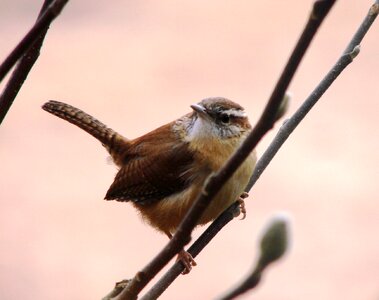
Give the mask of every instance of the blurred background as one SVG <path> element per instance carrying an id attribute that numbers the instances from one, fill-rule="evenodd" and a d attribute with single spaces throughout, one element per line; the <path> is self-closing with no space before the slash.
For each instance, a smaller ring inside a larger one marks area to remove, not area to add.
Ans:
<path id="1" fill-rule="evenodd" d="M 167 242 L 167 238 L 142 223 L 130 204 L 102 201 L 117 169 L 108 162 L 106 152 L 97 141 L 81 130 L 43 111 L 40 106 L 49 99 L 64 101 L 85 110 L 127 137 L 134 138 L 190 111 L 189 105 L 209 96 L 223 96 L 238 102 L 246 108 L 253 123 L 259 116 L 306 20 L 312 1 L 111 1 L 71 1 L 50 28 L 39 58 L 0 129 L 0 299 L 99 299 L 111 290 L 115 281 L 131 277 L 151 259 Z M 269 269 L 260 288 L 240 299 L 379 299 L 379 209 L 378 198 L 379 158 L 378 125 L 379 25 L 377 21 L 364 40 L 360 55 L 337 80 L 285 144 L 251 192 L 247 202 L 247 220 L 231 222 L 197 258 L 198 266 L 187 276 L 178 278 L 161 299 L 213 299 L 240 280 L 253 265 L 257 251 L 257 240 L 262 227 L 275 211 L 287 211 L 292 217 L 292 246 L 287 256 Z M 373 1 L 339 0 L 322 26 L 298 71 L 290 89 L 294 95 L 289 114 L 293 113 L 338 58 Z M 0 61 L 4 59 L 35 21 L 43 1 L 1 0 L 0 5 Z M 279 125 L 257 147 L 260 155 L 272 139 Z M 195 231 L 194 238 L 202 232 L 201 228 Z"/>

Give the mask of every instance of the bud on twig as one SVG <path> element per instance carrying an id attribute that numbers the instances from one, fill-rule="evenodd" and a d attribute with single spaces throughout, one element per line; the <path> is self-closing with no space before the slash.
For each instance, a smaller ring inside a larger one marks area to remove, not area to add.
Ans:
<path id="1" fill-rule="evenodd" d="M 265 231 L 261 240 L 260 247 L 261 252 L 257 267 L 263 270 L 266 266 L 282 257 L 286 251 L 288 246 L 288 217 L 284 214 L 278 214 L 270 220 L 268 227 Z"/>
<path id="2" fill-rule="evenodd" d="M 265 268 L 271 263 L 282 257 L 285 253 L 288 247 L 289 234 L 288 229 L 289 217 L 284 213 L 279 213 L 270 220 L 266 228 L 263 232 L 260 244 L 260 252 L 257 264 L 248 277 L 234 289 L 225 296 L 220 299 L 225 300 L 229 300 L 234 298 L 237 296 L 242 294 L 251 289 L 255 288 L 259 283 L 263 275 Z"/>

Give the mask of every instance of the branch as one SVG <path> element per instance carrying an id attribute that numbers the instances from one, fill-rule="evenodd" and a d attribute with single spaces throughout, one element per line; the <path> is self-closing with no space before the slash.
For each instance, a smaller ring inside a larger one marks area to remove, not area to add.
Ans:
<path id="1" fill-rule="evenodd" d="M 351 61 L 360 49 L 355 47 L 360 43 L 378 14 L 379 6 L 377 1 L 370 9 L 368 14 L 365 18 L 344 52 L 347 56 L 344 58 L 341 57 L 332 69 L 328 74 L 335 74 L 335 77 L 327 75 L 320 83 L 307 99 L 303 105 L 290 119 L 298 120 L 297 125 L 293 122 L 287 121 L 283 126 L 266 151 L 258 161 L 255 168 L 254 172 L 246 189 L 248 193 L 277 152 L 288 136 L 296 127 L 301 120 L 295 115 L 303 115 L 302 119 L 311 108 L 319 99 L 325 91 L 332 83 L 336 78 Z M 178 263 L 168 270 L 166 274 L 160 279 L 142 299 L 154 299 L 161 295 L 167 288 L 179 275 L 184 268 L 178 269 L 181 265 Z M 200 251 L 205 247 L 216 234 L 212 231 L 213 226 L 223 228 L 227 223 L 231 222 L 229 218 L 224 216 L 225 213 L 226 216 L 234 210 L 230 207 L 216 220 L 205 231 L 199 239 L 203 237 L 208 237 L 207 243 L 202 248 Z M 286 126 L 290 127 L 291 132 L 285 133 Z M 311 107 L 307 102 L 314 103 Z M 306 111 L 306 107 L 310 108 Z"/>
<path id="2" fill-rule="evenodd" d="M 22 57 L 17 67 L 10 78 L 3 92 L 0 96 L 0 125 L 3 120 L 19 91 L 28 74 L 39 56 L 41 46 L 50 24 L 60 13 L 68 0 L 45 0 L 36 22 L 29 32 L 25 36 L 16 47 L 8 56 L 0 66 L 0 83 L 15 64 Z"/>
<path id="3" fill-rule="evenodd" d="M 203 212 L 207 207 L 212 199 L 253 150 L 261 139 L 274 125 L 276 119 L 287 88 L 294 75 L 297 68 L 317 30 L 332 6 L 336 0 L 320 0 L 315 2 L 311 15 L 305 28 L 295 48 L 292 53 L 284 70 L 258 122 L 253 129 L 244 142 L 220 170 L 216 173 L 210 176 L 202 192 L 198 197 L 184 219 L 173 237 L 160 253 L 141 271 L 137 273 L 127 286 L 115 299 L 119 300 L 124 299 L 135 299 L 140 292 L 155 275 L 189 242 L 191 233 L 193 229 L 196 225 Z"/>
<path id="4" fill-rule="evenodd" d="M 260 244 L 260 253 L 255 268 L 250 273 L 245 280 L 234 289 L 221 298 L 221 300 L 230 300 L 256 287 L 259 283 L 267 266 L 274 262 L 283 256 L 287 250 L 289 241 L 288 222 L 288 218 L 282 214 L 276 216 L 271 219 L 265 231 L 263 232 Z"/>
<path id="5" fill-rule="evenodd" d="M 188 250 L 188 251 L 192 256 L 194 258 L 202 251 L 217 234 L 218 232 L 234 218 L 236 211 L 239 212 L 239 205 L 236 201 L 218 217 L 203 233 L 192 245 Z M 159 280 L 141 299 L 142 300 L 157 299 L 169 286 L 182 272 L 185 268 L 181 262 L 177 261 Z"/>
<path id="6" fill-rule="evenodd" d="M 360 49 L 360 44 L 366 34 L 377 16 L 379 12 L 379 0 L 376 0 L 369 10 L 366 16 L 339 59 L 327 74 L 299 108 L 293 115 L 292 117 L 286 120 L 275 137 L 272 142 L 257 163 L 253 174 L 247 187 L 249 191 L 259 178 L 262 173 L 271 161 L 286 140 L 308 113 L 343 70 L 348 66 L 359 53 Z"/>

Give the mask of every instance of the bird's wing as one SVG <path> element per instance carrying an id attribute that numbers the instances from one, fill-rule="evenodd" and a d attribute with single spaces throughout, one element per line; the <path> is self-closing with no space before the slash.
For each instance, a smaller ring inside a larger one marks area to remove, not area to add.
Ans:
<path id="1" fill-rule="evenodd" d="M 183 141 L 172 132 L 170 123 L 133 141 L 125 156 L 122 168 L 118 172 L 113 183 L 106 194 L 105 199 L 109 200 L 130 201 L 143 205 L 154 202 L 181 191 L 187 187 L 193 179 L 191 176 L 191 166 L 193 162 L 193 154 L 189 151 L 187 143 Z"/>

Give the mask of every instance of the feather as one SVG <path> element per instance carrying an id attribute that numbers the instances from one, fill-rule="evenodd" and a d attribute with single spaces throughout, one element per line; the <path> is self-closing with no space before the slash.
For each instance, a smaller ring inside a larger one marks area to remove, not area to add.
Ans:
<path id="1" fill-rule="evenodd" d="M 127 151 L 122 159 L 122 167 L 116 175 L 114 182 L 109 189 L 105 197 L 106 200 L 130 201 L 142 205 L 150 204 L 169 196 L 182 191 L 188 187 L 192 181 L 190 168 L 193 162 L 193 153 L 189 150 L 188 143 L 184 141 L 172 131 L 172 127 L 173 123 L 169 123 L 143 136 L 132 141 Z"/>

